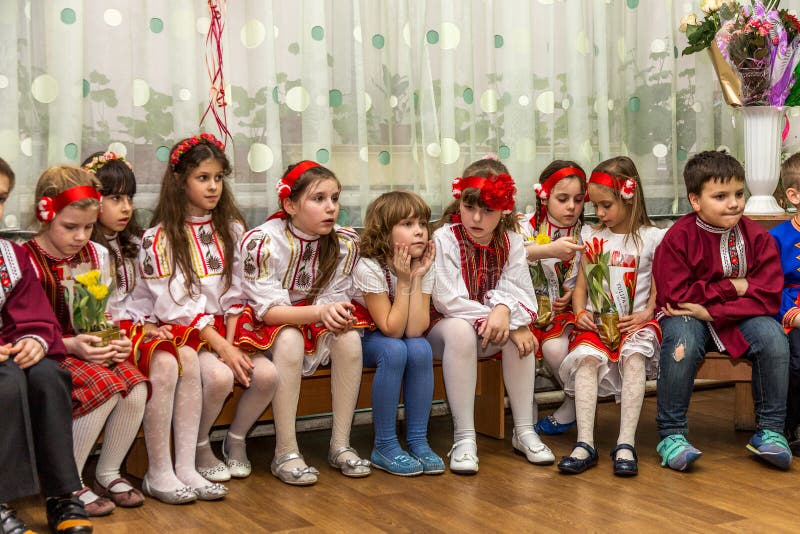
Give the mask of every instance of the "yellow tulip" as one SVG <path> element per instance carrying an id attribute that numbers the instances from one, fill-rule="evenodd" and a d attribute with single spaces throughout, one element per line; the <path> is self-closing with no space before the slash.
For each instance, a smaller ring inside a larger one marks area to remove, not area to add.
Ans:
<path id="1" fill-rule="evenodd" d="M 100 301 L 107 297 L 109 291 L 107 286 L 100 284 L 93 284 L 95 285 L 88 286 L 87 289 L 91 295 L 96 299 L 94 300 Z"/>
<path id="2" fill-rule="evenodd" d="M 535 240 L 538 245 L 542 245 L 549 244 L 551 241 L 549 235 L 544 233 L 541 233 L 536 236 Z"/>

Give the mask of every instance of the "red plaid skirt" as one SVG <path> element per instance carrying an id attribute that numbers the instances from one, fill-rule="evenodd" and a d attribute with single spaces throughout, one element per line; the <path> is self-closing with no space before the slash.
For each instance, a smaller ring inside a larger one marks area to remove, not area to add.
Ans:
<path id="1" fill-rule="evenodd" d="M 311 355 L 315 353 L 318 342 L 321 336 L 330 331 L 321 323 L 298 325 L 266 325 L 256 318 L 252 309 L 248 304 L 237 322 L 235 340 L 234 344 L 247 353 L 261 352 L 270 348 L 281 330 L 286 327 L 291 327 L 300 330 L 304 338 L 304 350 L 306 354 Z M 354 315 L 356 319 L 355 329 L 374 328 L 374 323 L 365 307 L 357 303 L 353 303 L 355 307 Z M 301 306 L 306 305 L 304 301 L 295 305 Z"/>
<path id="2" fill-rule="evenodd" d="M 654 318 L 633 331 L 622 334 L 619 346 L 616 350 L 612 351 L 603 343 L 598 334 L 592 331 L 576 330 L 573 331 L 569 345 L 569 352 L 578 346 L 584 344 L 589 346 L 605 354 L 611 362 L 615 362 L 619 361 L 619 353 L 629 335 L 644 328 L 651 327 L 655 330 L 658 342 L 661 343 L 662 337 L 662 332 L 658 322 Z"/>
<path id="3" fill-rule="evenodd" d="M 134 364 L 145 376 L 150 376 L 150 364 L 154 353 L 158 350 L 162 350 L 174 356 L 178 364 L 179 376 L 181 373 L 181 367 L 178 349 L 174 340 L 155 339 L 145 342 L 143 341 L 144 333 L 143 325 L 139 324 L 133 324 L 128 320 L 120 321 L 119 327 L 124 330 L 134 346 L 128 361 Z"/>
<path id="4" fill-rule="evenodd" d="M 556 316 L 543 328 L 538 328 L 531 325 L 531 331 L 537 339 L 539 346 L 537 350 L 536 358 L 540 360 L 543 359 L 542 350 L 542 345 L 547 341 L 560 337 L 568 326 L 574 325 L 575 321 L 574 315 L 570 312 L 565 312 Z"/>
<path id="5" fill-rule="evenodd" d="M 71 373 L 72 379 L 72 418 L 76 419 L 93 411 L 117 394 L 127 395 L 134 386 L 147 380 L 143 374 L 129 361 L 119 363 L 110 368 L 103 365 L 79 359 L 72 356 L 68 356 L 60 362 L 60 366 Z"/>

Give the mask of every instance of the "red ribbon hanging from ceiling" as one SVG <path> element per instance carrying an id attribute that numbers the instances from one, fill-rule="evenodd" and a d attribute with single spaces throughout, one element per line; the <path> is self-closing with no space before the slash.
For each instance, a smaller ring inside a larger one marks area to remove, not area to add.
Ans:
<path id="1" fill-rule="evenodd" d="M 206 40 L 206 64 L 210 81 L 210 96 L 209 103 L 200 121 L 200 126 L 210 112 L 213 116 L 224 143 L 227 144 L 228 138 L 232 138 L 227 126 L 227 120 L 223 66 L 222 36 L 224 28 L 224 22 L 226 7 L 226 0 L 208 0 L 210 19 L 210 24 Z"/>

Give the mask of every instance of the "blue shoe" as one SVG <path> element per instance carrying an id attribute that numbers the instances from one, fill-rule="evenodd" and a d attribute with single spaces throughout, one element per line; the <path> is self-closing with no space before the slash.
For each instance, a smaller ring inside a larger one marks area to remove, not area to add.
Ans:
<path id="1" fill-rule="evenodd" d="M 683 434 L 674 434 L 666 437 L 657 445 L 657 451 L 662 459 L 661 466 L 668 466 L 672 469 L 680 471 L 684 471 L 702 455 L 702 452 L 692 446 Z"/>
<path id="2" fill-rule="evenodd" d="M 534 427 L 537 434 L 544 435 L 558 435 L 562 434 L 576 425 L 576 420 L 569 423 L 560 423 L 551 415 L 538 421 Z"/>
<path id="3" fill-rule="evenodd" d="M 444 473 L 445 469 L 445 464 L 442 458 L 437 455 L 429 448 L 418 455 L 411 451 L 409 451 L 409 455 L 421 463 L 424 475 L 435 475 Z"/>
<path id="4" fill-rule="evenodd" d="M 404 451 L 390 459 L 385 456 L 376 449 L 373 449 L 370 458 L 372 466 L 398 476 L 416 476 L 423 473 L 423 464 Z"/>
<path id="5" fill-rule="evenodd" d="M 760 458 L 782 470 L 789 470 L 792 458 L 792 454 L 786 439 L 782 434 L 771 430 L 763 429 L 754 434 L 746 447 L 751 452 Z"/>
<path id="6" fill-rule="evenodd" d="M 596 465 L 598 461 L 598 454 L 596 450 L 585 442 L 576 442 L 574 448 L 582 448 L 588 452 L 589 456 L 586 458 L 581 459 L 573 456 L 566 456 L 562 457 L 557 466 L 562 473 L 569 474 L 579 474 Z"/>

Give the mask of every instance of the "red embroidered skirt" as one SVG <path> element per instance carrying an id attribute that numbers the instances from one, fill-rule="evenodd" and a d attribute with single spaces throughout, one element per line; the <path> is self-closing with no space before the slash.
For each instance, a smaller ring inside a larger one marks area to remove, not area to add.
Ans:
<path id="1" fill-rule="evenodd" d="M 235 344 L 242 350 L 249 353 L 265 351 L 271 347 L 280 331 L 287 326 L 300 330 L 304 338 L 304 350 L 306 354 L 311 355 L 315 353 L 318 342 L 322 335 L 329 332 L 328 328 L 322 323 L 318 323 L 298 325 L 266 325 L 256 317 L 252 308 L 248 305 L 238 320 L 236 327 Z M 357 303 L 353 303 L 355 307 L 354 315 L 356 322 L 353 329 L 374 328 L 374 324 L 365 307 Z M 306 305 L 304 301 L 295 305 L 300 306 Z"/>
<path id="2" fill-rule="evenodd" d="M 123 330 L 125 330 L 127 335 L 131 340 L 133 347 L 129 360 L 146 376 L 150 377 L 150 364 L 154 353 L 158 350 L 162 350 L 174 356 L 178 363 L 179 375 L 181 374 L 181 367 L 178 349 L 174 340 L 154 339 L 147 342 L 143 341 L 144 335 L 144 329 L 142 324 L 134 324 L 129 320 L 124 320 L 119 322 L 119 327 Z"/>
<path id="3" fill-rule="evenodd" d="M 580 345 L 587 345 L 601 352 L 607 356 L 609 360 L 615 362 L 619 361 L 619 353 L 629 335 L 648 327 L 652 327 L 655 331 L 658 342 L 661 343 L 662 337 L 662 332 L 658 321 L 652 319 L 635 330 L 622 334 L 619 347 L 616 350 L 612 351 L 602 342 L 598 334 L 592 331 L 574 330 L 570 340 L 569 349 L 570 352 Z"/>
<path id="4" fill-rule="evenodd" d="M 531 330 L 539 344 L 537 351 L 536 358 L 540 360 L 543 359 L 542 350 L 542 345 L 549 340 L 560 337 L 564 332 L 568 326 L 576 324 L 574 316 L 571 312 L 565 312 L 555 316 L 544 328 L 538 328 L 531 325 Z"/>

